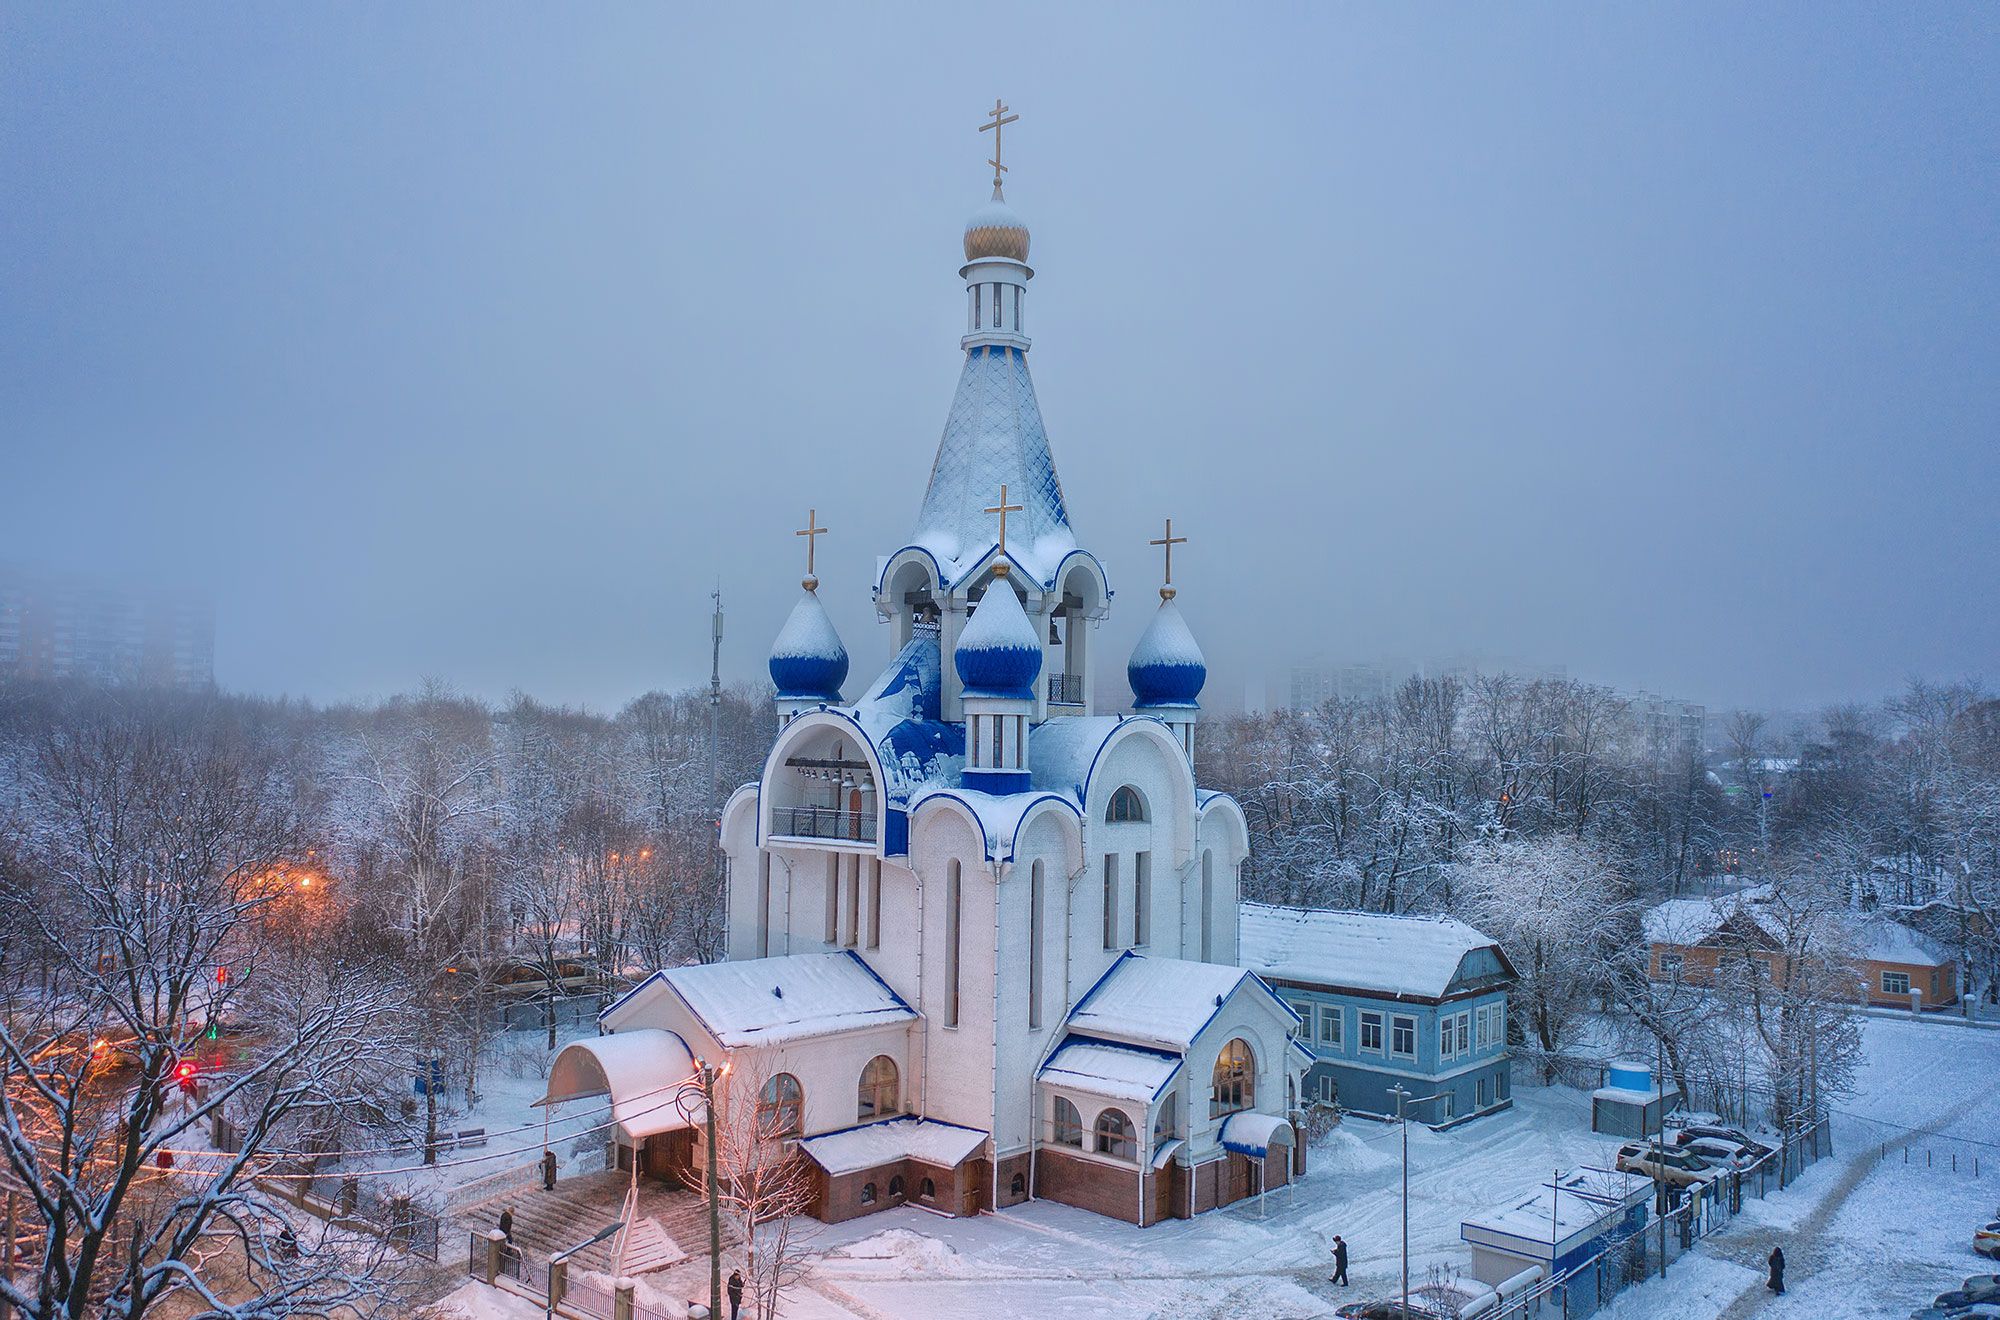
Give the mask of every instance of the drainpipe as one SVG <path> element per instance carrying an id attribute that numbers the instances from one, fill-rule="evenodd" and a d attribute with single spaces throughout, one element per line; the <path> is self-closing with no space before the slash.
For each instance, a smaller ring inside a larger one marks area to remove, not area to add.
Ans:
<path id="1" fill-rule="evenodd" d="M 927 1116 L 928 1082 L 928 1049 L 931 1025 L 924 994 L 926 956 L 925 945 L 925 914 L 924 879 L 912 856 L 909 868 L 915 884 L 918 925 L 916 942 L 917 966 L 917 998 L 919 1009 L 919 1061 L 918 1068 L 919 1084 L 916 1108 L 919 1119 Z"/>
<path id="2" fill-rule="evenodd" d="M 992 1059 L 989 1132 L 991 1179 L 989 1203 L 991 1211 L 997 1214 L 998 1207 L 998 1089 L 1000 1065 L 1000 993 L 1001 971 L 1000 957 L 1002 928 L 1000 886 L 1005 864 L 996 859 L 989 863 L 993 879 L 992 896 L 993 924 L 993 1010 L 991 1016 Z"/>

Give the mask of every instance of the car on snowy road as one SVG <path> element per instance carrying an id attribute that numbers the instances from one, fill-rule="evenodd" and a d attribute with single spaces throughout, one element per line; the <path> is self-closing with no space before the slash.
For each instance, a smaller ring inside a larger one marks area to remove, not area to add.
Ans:
<path id="1" fill-rule="evenodd" d="M 1961 1290 L 1973 1295 L 1976 1301 L 2000 1301 L 2000 1274 L 1980 1274 L 1967 1277 L 1961 1284 Z"/>
<path id="2" fill-rule="evenodd" d="M 1754 1163 L 1758 1157 L 1748 1147 L 1726 1139 L 1707 1137 L 1698 1137 L 1681 1144 L 1678 1149 L 1696 1156 L 1720 1168 L 1729 1169 L 1739 1169 Z"/>
<path id="3" fill-rule="evenodd" d="M 1985 1224 L 1973 1232 L 1973 1249 L 1979 1253 L 2000 1259 L 2000 1219 Z"/>
<path id="4" fill-rule="evenodd" d="M 1706 1160 L 1676 1148 L 1657 1149 L 1640 1143 L 1629 1143 L 1620 1147 L 1614 1167 L 1619 1171 L 1643 1174 L 1675 1187 L 1686 1187 L 1709 1184 L 1724 1171 L 1710 1165 Z"/>

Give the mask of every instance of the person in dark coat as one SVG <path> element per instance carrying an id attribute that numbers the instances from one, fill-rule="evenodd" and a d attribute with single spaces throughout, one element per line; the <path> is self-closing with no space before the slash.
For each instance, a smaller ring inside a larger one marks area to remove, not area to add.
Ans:
<path id="1" fill-rule="evenodd" d="M 1784 1281 L 1785 1259 L 1781 1248 L 1775 1247 L 1768 1258 L 1769 1276 L 1766 1287 L 1775 1294 L 1785 1293 Z"/>
<path id="2" fill-rule="evenodd" d="M 730 1307 L 730 1320 L 738 1320 L 745 1288 L 744 1280 L 740 1270 L 732 1270 L 726 1285 L 726 1289 Z"/>
<path id="3" fill-rule="evenodd" d="M 1335 1271 L 1329 1282 L 1342 1286 L 1348 1286 L 1349 1282 L 1347 1277 L 1348 1261 L 1348 1249 L 1342 1237 L 1336 1234 L 1332 1240 L 1332 1249 Z"/>
<path id="4" fill-rule="evenodd" d="M 504 1238 L 510 1245 L 512 1244 L 513 1218 L 511 1207 L 502 1209 L 498 1222 L 498 1228 Z"/>
<path id="5" fill-rule="evenodd" d="M 279 1236 L 280 1254 L 287 1259 L 296 1259 L 299 1254 L 299 1249 L 297 1239 L 293 1229 L 289 1223 L 285 1223 Z"/>

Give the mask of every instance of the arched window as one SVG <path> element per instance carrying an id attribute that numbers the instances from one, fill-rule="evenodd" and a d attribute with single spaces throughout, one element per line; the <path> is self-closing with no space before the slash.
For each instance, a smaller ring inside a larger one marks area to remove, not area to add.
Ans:
<path id="1" fill-rule="evenodd" d="M 1017 1172 L 1012 1177 L 1010 1185 L 1010 1197 L 1019 1198 L 1025 1196 L 1025 1178 L 1023 1174 Z"/>
<path id="2" fill-rule="evenodd" d="M 1153 1138 L 1155 1148 L 1178 1136 L 1178 1093 L 1170 1091 L 1161 1101 L 1155 1120 Z"/>
<path id="3" fill-rule="evenodd" d="M 860 1202 L 865 1205 L 872 1204 L 876 1201 L 878 1193 L 877 1184 L 871 1181 L 865 1183 L 861 1189 Z"/>
<path id="4" fill-rule="evenodd" d="M 1214 1067 L 1211 1106 L 1211 1118 L 1253 1107 L 1255 1102 L 1254 1087 L 1254 1058 L 1247 1044 L 1240 1038 L 1229 1041 L 1223 1048 Z"/>
<path id="5" fill-rule="evenodd" d="M 1098 1117 L 1094 1128 L 1095 1148 L 1098 1153 L 1125 1160 L 1136 1160 L 1135 1132 L 1131 1121 L 1123 1111 L 1116 1109 L 1106 1109 Z"/>
<path id="6" fill-rule="evenodd" d="M 1080 1113 L 1072 1102 L 1058 1095 L 1053 1103 L 1053 1130 L 1052 1141 L 1056 1144 L 1081 1148 L 1082 1144 L 1082 1127 Z"/>
<path id="7" fill-rule="evenodd" d="M 888 1055 L 878 1055 L 867 1064 L 862 1072 L 859 1085 L 857 1115 L 862 1121 L 897 1114 L 899 1110 L 900 1077 L 897 1064 Z"/>
<path id="8" fill-rule="evenodd" d="M 900 1173 L 891 1177 L 888 1188 L 889 1196 L 893 1199 L 901 1199 L 905 1193 L 905 1187 L 904 1178 Z"/>
<path id="9" fill-rule="evenodd" d="M 1146 818 L 1144 804 L 1136 788 L 1129 785 L 1121 787 L 1114 792 L 1108 804 L 1106 819 L 1108 823 L 1129 822 L 1143 822 Z"/>
<path id="10" fill-rule="evenodd" d="M 920 1198 L 927 1202 L 935 1199 L 935 1184 L 931 1178 L 925 1177 L 920 1184 Z"/>
<path id="11" fill-rule="evenodd" d="M 767 1139 L 801 1136 L 803 1129 L 803 1091 L 796 1077 L 788 1073 L 778 1073 L 770 1078 L 761 1091 L 757 1111 L 758 1130 Z"/>

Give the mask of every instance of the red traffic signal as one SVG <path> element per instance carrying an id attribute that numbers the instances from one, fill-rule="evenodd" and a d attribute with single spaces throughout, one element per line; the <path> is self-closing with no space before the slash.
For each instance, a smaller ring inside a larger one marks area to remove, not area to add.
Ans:
<path id="1" fill-rule="evenodd" d="M 218 985 L 226 985 L 229 978 L 229 968 L 226 965 L 222 966 L 218 966 L 216 970 L 216 980 Z"/>
<path id="2" fill-rule="evenodd" d="M 172 1075 L 182 1090 L 191 1092 L 195 1089 L 197 1069 L 196 1064 L 190 1060 L 183 1060 L 175 1065 Z"/>

